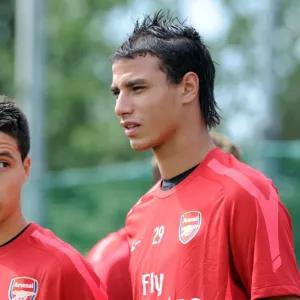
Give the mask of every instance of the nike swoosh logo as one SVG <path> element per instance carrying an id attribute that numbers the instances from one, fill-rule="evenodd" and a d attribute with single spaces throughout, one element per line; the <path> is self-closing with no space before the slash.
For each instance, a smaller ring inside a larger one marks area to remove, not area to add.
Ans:
<path id="1" fill-rule="evenodd" d="M 135 241 L 132 245 L 131 248 L 131 252 L 133 252 L 136 248 L 136 247 L 140 242 L 141 244 L 141 240 L 137 240 L 139 241 Z"/>

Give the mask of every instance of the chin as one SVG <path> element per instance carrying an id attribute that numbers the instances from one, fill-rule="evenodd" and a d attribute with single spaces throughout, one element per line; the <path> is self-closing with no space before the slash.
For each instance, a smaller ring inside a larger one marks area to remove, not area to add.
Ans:
<path id="1" fill-rule="evenodd" d="M 130 145 L 133 150 L 138 151 L 145 151 L 153 148 L 154 146 L 153 147 L 152 143 L 139 141 L 134 140 L 130 140 Z"/>

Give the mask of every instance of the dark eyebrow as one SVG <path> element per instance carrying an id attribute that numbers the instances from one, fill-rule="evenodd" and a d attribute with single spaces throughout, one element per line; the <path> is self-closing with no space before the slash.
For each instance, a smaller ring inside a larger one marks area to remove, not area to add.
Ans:
<path id="1" fill-rule="evenodd" d="M 128 81 L 125 85 L 127 87 L 131 87 L 135 85 L 141 84 L 145 84 L 147 82 L 143 79 L 136 79 Z"/>
<path id="2" fill-rule="evenodd" d="M 13 155 L 9 152 L 5 151 L 1 152 L 0 153 L 0 157 L 7 157 L 15 161 L 15 159 Z"/>
<path id="3" fill-rule="evenodd" d="M 145 84 L 146 82 L 146 80 L 142 79 L 133 79 L 135 80 L 130 80 L 126 83 L 123 85 L 127 88 L 129 88 L 136 85 L 141 84 Z M 111 86 L 111 91 L 114 92 L 118 92 L 119 90 L 119 88 L 115 86 Z"/>

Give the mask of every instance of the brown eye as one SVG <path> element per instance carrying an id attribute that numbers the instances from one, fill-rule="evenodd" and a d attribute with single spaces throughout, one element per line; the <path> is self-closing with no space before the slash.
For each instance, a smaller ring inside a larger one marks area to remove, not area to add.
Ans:
<path id="1" fill-rule="evenodd" d="M 0 163 L 0 168 L 5 168 L 9 167 L 9 163 L 4 161 L 3 161 L 1 162 Z"/>
<path id="2" fill-rule="evenodd" d="M 146 87 L 139 86 L 135 86 L 137 87 L 133 87 L 133 91 L 136 91 L 144 89 Z"/>

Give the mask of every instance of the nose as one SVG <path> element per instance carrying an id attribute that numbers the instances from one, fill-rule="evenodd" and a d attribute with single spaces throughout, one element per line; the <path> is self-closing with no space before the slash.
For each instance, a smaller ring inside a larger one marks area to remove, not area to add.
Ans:
<path id="1" fill-rule="evenodd" d="M 133 104 L 130 100 L 129 97 L 121 92 L 118 96 L 115 107 L 115 114 L 119 117 L 121 117 L 125 115 L 129 115 L 133 113 Z"/>

